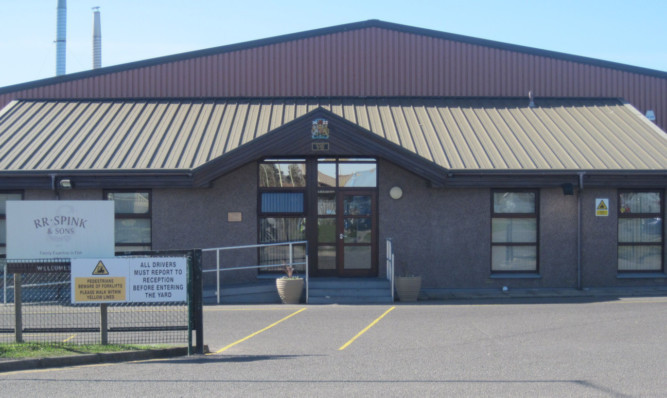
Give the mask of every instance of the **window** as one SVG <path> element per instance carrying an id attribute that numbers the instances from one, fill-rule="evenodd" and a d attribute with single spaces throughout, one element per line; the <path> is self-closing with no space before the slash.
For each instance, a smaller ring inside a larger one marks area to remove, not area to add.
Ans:
<path id="1" fill-rule="evenodd" d="M 10 200 L 22 200 L 22 193 L 10 192 L 0 192 L 0 256 L 4 257 L 6 254 L 6 243 L 7 239 L 6 222 L 6 202 Z"/>
<path id="2" fill-rule="evenodd" d="M 658 272 L 663 271 L 663 215 L 662 211 L 663 205 L 663 193 L 659 191 L 619 191 L 618 222 L 618 272 Z"/>
<path id="3" fill-rule="evenodd" d="M 491 234 L 492 256 L 491 272 L 538 272 L 538 192 L 534 190 L 522 190 L 520 191 L 492 191 L 492 230 Z"/>
<path id="4" fill-rule="evenodd" d="M 115 215 L 115 237 L 116 251 L 140 251 L 151 250 L 152 241 L 151 226 L 151 209 L 150 192 L 146 191 L 110 191 L 105 193 L 105 199 L 114 201 Z"/>
<path id="5" fill-rule="evenodd" d="M 259 164 L 259 203 L 258 207 L 259 235 L 258 240 L 260 244 L 306 240 L 306 163 L 304 159 L 278 159 L 276 160 L 266 160 Z M 260 248 L 259 255 L 261 265 L 281 264 L 289 259 L 288 246 L 272 246 Z M 294 248 L 293 259 L 305 259 L 305 245 Z M 264 272 L 279 271 L 279 268 L 263 268 Z M 303 266 L 297 267 L 297 271 L 303 271 Z"/>

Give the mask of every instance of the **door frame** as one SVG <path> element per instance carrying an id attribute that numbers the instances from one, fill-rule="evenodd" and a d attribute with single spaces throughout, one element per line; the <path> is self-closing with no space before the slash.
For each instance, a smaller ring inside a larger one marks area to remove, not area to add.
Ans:
<path id="1" fill-rule="evenodd" d="M 337 256 L 336 267 L 336 273 L 338 277 L 361 276 L 378 276 L 378 263 L 377 259 L 378 253 L 377 208 L 377 188 L 355 188 L 353 189 L 339 189 L 336 193 L 337 206 L 336 223 L 336 252 Z M 371 196 L 371 242 L 367 244 L 344 243 L 344 223 L 346 218 L 350 218 L 344 214 L 344 196 Z M 371 260 L 370 268 L 366 269 L 345 269 L 344 254 L 345 246 L 355 247 L 370 246 L 371 254 Z"/>

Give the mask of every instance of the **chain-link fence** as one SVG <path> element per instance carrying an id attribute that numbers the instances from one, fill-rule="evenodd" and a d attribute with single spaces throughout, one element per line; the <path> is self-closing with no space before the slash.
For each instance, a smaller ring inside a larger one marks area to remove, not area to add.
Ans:
<path id="1" fill-rule="evenodd" d="M 168 344 L 172 345 L 187 344 L 191 346 L 193 322 L 190 316 L 191 300 L 171 302 L 145 302 L 74 303 L 72 299 L 71 275 L 69 261 L 42 261 L 16 262 L 12 260 L 8 266 L 5 259 L 0 259 L 0 269 L 2 280 L 0 299 L 0 343 L 33 342 L 84 344 Z M 188 265 L 188 284 L 184 288 L 191 294 L 192 255 L 186 254 Z M 173 252 L 168 255 L 174 257 Z"/>

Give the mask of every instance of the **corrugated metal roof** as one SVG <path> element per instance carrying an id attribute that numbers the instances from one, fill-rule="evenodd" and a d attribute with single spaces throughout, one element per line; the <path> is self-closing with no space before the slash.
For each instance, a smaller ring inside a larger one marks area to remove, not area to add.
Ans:
<path id="1" fill-rule="evenodd" d="M 667 135 L 632 107 L 615 99 L 537 99 L 537 107 L 529 108 L 527 99 L 436 99 L 414 98 L 340 99 L 297 99 L 142 100 L 52 101 L 14 101 L 0 115 L 0 171 L 92 170 L 189 170 L 199 167 L 321 107 L 443 168 L 454 170 L 490 171 L 625 170 L 667 170 Z"/>

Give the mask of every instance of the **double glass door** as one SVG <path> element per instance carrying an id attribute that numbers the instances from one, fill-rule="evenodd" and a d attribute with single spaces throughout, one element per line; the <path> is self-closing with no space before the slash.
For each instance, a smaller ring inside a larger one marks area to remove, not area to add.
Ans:
<path id="1" fill-rule="evenodd" d="M 319 190 L 318 195 L 317 275 L 346 276 L 377 276 L 377 262 L 376 201 L 376 190 Z"/>

